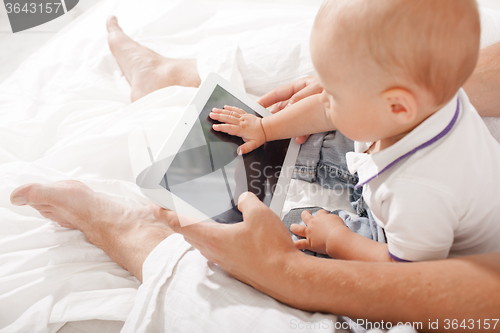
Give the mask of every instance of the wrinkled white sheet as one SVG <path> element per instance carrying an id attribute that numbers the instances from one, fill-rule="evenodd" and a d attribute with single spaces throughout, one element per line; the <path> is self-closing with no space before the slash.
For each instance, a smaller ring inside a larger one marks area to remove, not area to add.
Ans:
<path id="1" fill-rule="evenodd" d="M 204 273 L 205 280 L 196 281 L 196 275 L 190 280 L 193 286 L 200 282 L 200 289 L 179 290 L 190 276 L 165 273 L 162 280 L 143 286 L 136 302 L 138 281 L 108 258 L 102 251 L 88 243 L 78 231 L 66 229 L 41 217 L 31 208 L 11 206 L 9 196 L 13 188 L 28 182 L 48 183 L 64 179 L 77 179 L 124 205 L 137 206 L 150 203 L 135 187 L 128 146 L 129 134 L 139 123 L 170 122 L 187 103 L 195 89 L 172 87 L 157 93 L 167 97 L 163 110 L 146 111 L 129 104 L 130 89 L 108 49 L 104 21 L 109 14 L 116 14 L 124 28 L 133 38 L 163 55 L 172 57 L 199 58 L 198 67 L 202 77 L 209 71 L 216 71 L 254 95 L 259 95 L 274 87 L 313 71 L 307 52 L 309 31 L 317 7 L 204 2 L 196 0 L 169 1 L 147 0 L 140 3 L 130 0 L 108 0 L 89 11 L 55 37 L 26 61 L 0 88 L 0 332 L 55 332 L 67 321 L 95 319 L 125 321 L 134 307 L 126 327 L 136 329 L 174 326 L 180 331 L 211 323 L 219 324 L 217 331 L 230 331 L 234 321 L 224 321 L 225 311 L 243 311 L 255 315 L 255 328 L 263 328 L 266 323 L 258 318 L 287 321 L 293 316 L 318 320 L 318 316 L 288 308 L 230 278 L 205 260 L 177 236 L 154 251 L 148 262 L 153 263 L 162 249 L 182 248 L 185 255 L 176 254 L 163 263 L 173 269 L 190 266 Z M 155 306 L 144 301 L 160 300 L 169 285 L 178 286 L 168 291 L 187 292 L 179 300 L 206 298 L 204 303 L 196 303 L 196 313 L 190 311 L 193 305 L 188 302 Z M 320 202 L 326 207 L 336 206 L 336 201 L 324 201 L 324 196 L 317 197 L 299 186 L 288 207 Z M 483 46 L 495 41 L 499 30 L 490 12 L 486 18 L 489 28 L 483 39 Z M 237 290 L 241 289 L 236 299 L 249 301 L 240 303 L 218 304 L 225 290 Z M 180 317 L 169 322 L 152 320 L 166 317 L 173 308 Z M 265 309 L 276 312 L 276 316 L 265 313 Z M 148 271 L 149 276 L 156 276 L 154 271 Z M 187 322 L 198 322 L 186 327 Z"/>
<path id="2" fill-rule="evenodd" d="M 108 49 L 104 21 L 109 14 L 116 14 L 125 30 L 135 39 L 162 54 L 171 57 L 199 57 L 201 73 L 213 63 L 216 69 L 237 84 L 245 84 L 248 91 L 256 95 L 298 76 L 312 73 L 312 67 L 307 58 L 307 39 L 316 7 L 278 6 L 268 5 L 263 9 L 247 4 L 182 1 L 168 2 L 149 0 L 138 5 L 133 1 L 116 1 L 110 0 L 89 11 L 27 60 L 0 88 L 0 212 L 1 216 L 0 253 L 0 327 L 3 332 L 55 332 L 67 321 L 94 319 L 125 321 L 132 307 L 139 284 L 130 274 L 111 261 L 102 251 L 88 243 L 80 232 L 60 227 L 27 207 L 13 207 L 8 200 L 13 188 L 28 182 L 48 183 L 64 179 L 77 179 L 120 203 L 131 206 L 149 204 L 135 186 L 129 156 L 128 141 L 130 132 L 141 122 L 169 121 L 169 116 L 178 114 L 189 100 L 195 89 L 174 87 L 161 91 L 169 97 L 164 109 L 150 112 L 129 105 L 130 89 Z M 265 62 L 242 61 L 245 56 L 264 56 Z M 296 41 L 288 41 L 283 38 L 291 28 L 295 33 Z M 240 69 L 233 66 L 238 59 L 249 67 Z M 254 75 L 249 80 L 241 81 L 241 73 Z M 227 66 L 234 69 L 226 75 Z"/>

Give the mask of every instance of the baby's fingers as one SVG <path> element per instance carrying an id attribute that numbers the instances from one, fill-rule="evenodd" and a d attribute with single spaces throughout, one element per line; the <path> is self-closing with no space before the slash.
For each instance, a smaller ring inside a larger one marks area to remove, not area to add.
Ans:
<path id="1" fill-rule="evenodd" d="M 246 113 L 245 111 L 239 108 L 232 106 L 225 105 L 224 108 L 226 110 L 228 110 L 236 113 L 241 115 Z"/>
<path id="2" fill-rule="evenodd" d="M 224 109 L 213 108 L 212 111 L 212 113 L 219 114 L 223 114 L 232 116 L 238 118 L 242 115 L 245 114 L 244 110 L 243 113 L 242 113 L 235 111 Z"/>
<path id="3" fill-rule="evenodd" d="M 304 223 L 307 225 L 312 221 L 314 217 L 312 215 L 309 211 L 305 210 L 301 213 L 301 217 Z"/>
<path id="4" fill-rule="evenodd" d="M 223 113 L 211 112 L 209 115 L 211 119 L 217 120 L 224 123 L 236 125 L 239 124 L 240 120 L 239 118 L 234 116 Z"/>
<path id="5" fill-rule="evenodd" d="M 246 154 L 256 149 L 260 146 L 256 141 L 252 140 L 253 141 L 249 141 L 240 146 L 238 150 L 238 154 L 241 155 Z"/>
<path id="6" fill-rule="evenodd" d="M 306 239 L 300 239 L 296 241 L 294 241 L 294 243 L 296 248 L 299 249 L 310 249 L 310 245 L 308 240 Z"/>
<path id="7" fill-rule="evenodd" d="M 322 209 L 316 212 L 316 216 L 326 215 L 330 215 L 326 210 Z"/>
<path id="8" fill-rule="evenodd" d="M 214 124 L 212 127 L 214 130 L 226 133 L 232 135 L 239 136 L 239 127 L 235 125 L 229 124 Z"/>
<path id="9" fill-rule="evenodd" d="M 306 237 L 306 226 L 298 224 L 291 224 L 290 227 L 290 231 L 295 234 L 302 237 Z"/>

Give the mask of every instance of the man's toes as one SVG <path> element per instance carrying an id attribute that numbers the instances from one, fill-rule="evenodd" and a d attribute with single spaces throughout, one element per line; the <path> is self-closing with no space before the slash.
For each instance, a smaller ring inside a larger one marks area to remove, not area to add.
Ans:
<path id="1" fill-rule="evenodd" d="M 10 200 L 13 205 L 19 206 L 26 205 L 27 203 L 27 196 L 32 187 L 38 184 L 26 184 L 17 188 L 11 193 Z"/>
<path id="2" fill-rule="evenodd" d="M 87 186 L 80 182 L 74 181 L 64 181 L 49 185 L 36 184 L 36 183 L 23 185 L 13 191 L 10 198 L 11 203 L 18 206 L 27 204 L 31 206 L 39 206 L 43 205 L 56 206 L 63 204 L 70 197 L 74 197 L 82 194 L 83 191 L 92 191 Z"/>
<path id="3" fill-rule="evenodd" d="M 135 50 L 139 45 L 123 32 L 120 26 L 118 25 L 116 17 L 109 18 L 107 23 L 108 37 L 108 44 L 111 51 L 123 71 L 122 65 L 127 66 L 128 60 L 132 57 L 130 53 L 134 54 Z M 124 76 L 127 76 L 127 68 L 125 68 Z"/>
<path id="4" fill-rule="evenodd" d="M 107 20 L 106 25 L 108 33 L 117 32 L 121 32 L 122 30 L 118 24 L 118 20 L 117 20 L 116 16 L 110 16 Z"/>
<path id="5" fill-rule="evenodd" d="M 27 184 L 19 187 L 12 192 L 11 197 L 11 203 L 15 205 L 23 205 L 27 204 L 31 206 L 38 205 L 52 205 L 59 200 L 57 200 L 57 193 L 52 185 L 45 185 L 33 183 L 34 184 Z"/>

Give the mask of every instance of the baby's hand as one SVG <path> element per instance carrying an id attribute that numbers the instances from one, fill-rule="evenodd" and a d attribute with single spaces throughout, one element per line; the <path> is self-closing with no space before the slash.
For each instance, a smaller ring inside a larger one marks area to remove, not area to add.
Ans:
<path id="1" fill-rule="evenodd" d="M 302 219 L 307 226 L 296 224 L 292 224 L 289 229 L 295 234 L 302 237 L 306 237 L 307 238 L 295 241 L 295 246 L 299 249 L 305 249 L 320 253 L 327 254 L 327 245 L 329 236 L 339 228 L 337 227 L 345 227 L 343 220 L 338 215 L 330 214 L 324 210 L 319 210 L 314 217 L 313 217 L 309 211 L 303 211 L 301 215 Z"/>
<path id="2" fill-rule="evenodd" d="M 224 109 L 220 109 L 214 108 L 210 114 L 210 118 L 225 123 L 223 124 L 214 124 L 213 127 L 214 130 L 241 137 L 246 142 L 239 147 L 239 153 L 240 155 L 248 153 L 257 148 L 266 142 L 266 136 L 262 124 L 262 118 L 246 113 L 245 111 L 236 107 L 228 106 L 224 106 Z"/>

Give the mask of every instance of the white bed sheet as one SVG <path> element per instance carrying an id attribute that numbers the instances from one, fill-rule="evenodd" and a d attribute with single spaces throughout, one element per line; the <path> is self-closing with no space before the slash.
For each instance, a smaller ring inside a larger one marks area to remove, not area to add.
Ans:
<path id="1" fill-rule="evenodd" d="M 125 321 L 132 307 L 139 284 L 137 280 L 113 262 L 99 249 L 89 244 L 80 232 L 63 228 L 41 216 L 31 208 L 11 206 L 9 196 L 13 188 L 28 182 L 48 183 L 64 179 L 77 179 L 124 205 L 137 206 L 150 203 L 135 186 L 128 145 L 129 133 L 141 122 L 168 121 L 170 115 L 177 115 L 189 101 L 195 89 L 174 87 L 162 91 L 171 97 L 164 110 L 141 112 L 129 103 L 130 89 L 108 49 L 104 22 L 109 14 L 117 15 L 126 32 L 138 41 L 164 55 L 172 57 L 201 57 L 208 66 L 216 60 L 220 64 L 233 63 L 244 56 L 257 45 L 266 46 L 269 51 L 260 54 L 266 58 L 267 67 L 241 69 L 242 73 L 252 73 L 254 79 L 239 83 L 249 83 L 247 90 L 259 94 L 294 77 L 310 73 L 312 66 L 300 59 L 307 59 L 307 36 L 317 7 L 278 6 L 266 5 L 265 11 L 251 4 L 233 3 L 222 4 L 190 0 L 169 2 L 150 0 L 142 2 L 109 0 L 88 11 L 23 63 L 19 69 L 0 86 L 0 212 L 0 264 L 0 328 L 2 332 L 56 332 L 66 321 L 83 321 L 92 319 Z M 300 41 L 291 45 L 287 60 L 283 51 L 276 55 L 281 35 L 289 27 L 303 31 Z M 294 61 L 285 75 L 275 72 L 287 61 Z M 254 84 L 259 76 L 271 78 L 263 84 Z M 221 49 L 226 50 L 226 58 L 218 56 Z M 251 36 L 271 36 L 266 40 Z M 218 66 L 223 76 L 226 66 Z"/>
<path id="2" fill-rule="evenodd" d="M 102 251 L 88 243 L 81 233 L 61 227 L 41 217 L 32 208 L 11 206 L 8 196 L 15 187 L 28 182 L 48 183 L 64 179 L 77 179 L 124 205 L 137 206 L 150 203 L 135 186 L 128 145 L 129 134 L 138 124 L 172 120 L 193 94 L 194 89 L 173 87 L 161 92 L 170 96 L 166 106 L 169 111 L 141 112 L 129 103 L 130 89 L 107 47 L 104 21 L 109 14 L 116 14 L 124 28 L 133 38 L 160 53 L 169 57 L 201 58 L 198 66 L 202 76 L 213 69 L 243 87 L 251 94 L 259 95 L 271 88 L 312 71 L 307 52 L 308 30 L 317 7 L 311 6 L 253 5 L 234 3 L 221 4 L 191 0 L 175 1 L 147 0 L 140 3 L 130 0 L 107 0 L 83 15 L 28 59 L 0 88 L 0 254 L 0 332 L 55 332 L 67 321 L 81 321 L 93 319 L 125 321 L 133 305 L 139 284 L 136 279 L 109 259 Z M 305 190 L 303 182 L 294 182 L 293 195 L 286 208 L 316 204 L 331 208 L 346 207 L 346 200 L 333 196 L 327 201 L 320 191 Z M 500 39 L 496 12 L 482 12 L 487 29 L 483 29 L 483 46 Z M 499 139 L 500 129 L 498 121 L 489 120 L 491 127 Z M 283 39 L 290 35 L 290 30 L 297 31 L 292 42 Z M 279 72 L 287 64 L 287 73 Z"/>

